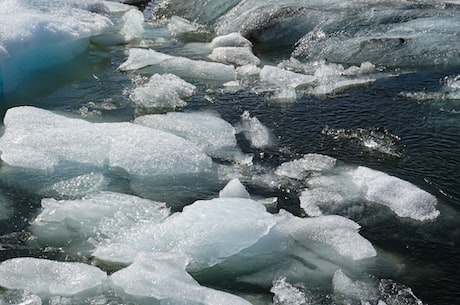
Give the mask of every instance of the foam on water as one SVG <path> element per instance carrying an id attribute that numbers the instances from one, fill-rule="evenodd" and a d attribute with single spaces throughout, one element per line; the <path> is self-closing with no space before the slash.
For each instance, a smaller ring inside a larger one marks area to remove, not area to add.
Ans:
<path id="1" fill-rule="evenodd" d="M 47 1 L 43 0 L 35 1 L 8 0 L 0 2 L 0 92 L 10 92 L 19 86 L 31 73 L 69 61 L 84 52 L 89 47 L 89 38 L 107 31 L 113 24 L 109 19 L 101 14 L 107 11 L 101 2 L 91 0 L 79 1 L 66 1 L 65 5 L 58 1 Z M 97 14 L 88 10 L 97 11 Z"/>
<path id="2" fill-rule="evenodd" d="M 43 259 L 24 257 L 11 259 L 0 263 L 0 285 L 8 289 L 25 289 L 36 294 L 68 296 L 94 288 L 104 283 L 107 277 L 106 273 L 95 267 L 81 263 L 60 262 Z"/>

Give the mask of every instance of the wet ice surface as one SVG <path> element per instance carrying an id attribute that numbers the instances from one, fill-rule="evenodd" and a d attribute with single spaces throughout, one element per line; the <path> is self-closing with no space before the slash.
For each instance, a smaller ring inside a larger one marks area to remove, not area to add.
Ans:
<path id="1" fill-rule="evenodd" d="M 1 159 L 0 234 L 0 303 L 23 304 L 367 304 L 423 304 L 452 304 L 460 281 L 451 271 L 458 267 L 458 213 L 451 207 L 458 203 L 458 103 L 458 3 L 454 1 L 431 2 L 383 1 L 186 1 L 144 1 L 145 10 L 111 1 L 68 1 L 63 2 L 10 0 L 0 3 L 0 101 L 4 102 L 4 127 L 0 141 Z M 35 81 L 37 89 L 26 93 Z"/>

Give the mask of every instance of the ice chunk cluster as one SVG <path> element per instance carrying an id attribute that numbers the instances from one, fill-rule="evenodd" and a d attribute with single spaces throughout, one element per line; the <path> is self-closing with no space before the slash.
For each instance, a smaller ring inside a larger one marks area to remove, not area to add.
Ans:
<path id="1" fill-rule="evenodd" d="M 0 286 L 10 289 L 25 289 L 33 293 L 53 295 L 64 295 L 62 296 L 72 295 L 98 286 L 104 283 L 107 277 L 106 273 L 96 267 L 81 263 L 60 262 L 43 259 L 25 257 L 11 259 L 0 263 Z"/>
<path id="2" fill-rule="evenodd" d="M 36 71 L 69 61 L 83 52 L 89 45 L 89 38 L 107 31 L 112 25 L 112 21 L 103 15 L 108 10 L 101 2 L 93 0 L 75 1 L 66 1 L 64 5 L 58 1 L 36 0 L 38 1 L 9 0 L 0 2 L 0 92 L 9 92 L 15 89 L 27 76 Z"/>

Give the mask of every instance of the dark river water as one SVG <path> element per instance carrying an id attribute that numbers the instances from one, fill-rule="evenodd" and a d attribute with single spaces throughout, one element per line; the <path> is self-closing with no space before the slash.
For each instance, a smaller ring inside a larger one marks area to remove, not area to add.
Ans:
<path id="1" fill-rule="evenodd" d="M 349 206 L 326 209 L 322 212 L 346 217 L 361 225 L 360 234 L 374 246 L 382 263 L 377 263 L 362 272 L 357 268 L 348 274 L 355 280 L 371 279 L 374 283 L 386 278 L 403 287 L 392 292 L 396 295 L 408 287 L 423 304 L 458 304 L 460 300 L 460 110 L 460 4 L 456 1 L 442 1 L 436 4 L 430 1 L 363 1 L 354 3 L 337 1 L 280 1 L 197 1 L 151 1 L 145 10 L 144 32 L 127 44 L 103 46 L 93 42 L 86 52 L 66 63 L 31 75 L 16 89 L 0 97 L 2 116 L 12 107 L 29 105 L 93 122 L 130 122 L 143 113 L 166 113 L 165 109 L 140 109 L 132 100 L 132 90 L 137 87 L 136 77 L 153 75 L 149 68 L 123 72 L 117 68 L 127 60 L 127 50 L 142 45 L 163 53 L 195 59 L 207 59 L 198 43 L 208 43 L 213 37 L 239 31 L 253 42 L 252 53 L 261 60 L 259 66 L 280 64 L 294 55 L 303 63 L 324 59 L 347 67 L 369 61 L 375 65 L 372 82 L 352 85 L 326 94 L 316 94 L 310 89 L 296 88 L 297 96 L 289 100 L 273 100 L 274 88 L 258 80 L 256 76 L 234 89 L 216 82 L 185 76 L 181 78 L 197 87 L 195 93 L 186 100 L 188 106 L 175 108 L 179 112 L 211 111 L 233 126 L 239 125 L 246 110 L 270 131 L 270 145 L 258 149 L 241 133 L 236 135 L 237 146 L 244 153 L 253 155 L 253 170 L 239 178 L 253 198 L 279 197 L 272 214 L 283 208 L 300 217 L 299 196 L 305 185 L 293 183 L 277 188 L 269 188 L 257 182 L 261 172 L 270 172 L 282 164 L 315 153 L 333 157 L 343 166 L 365 166 L 404 180 L 436 197 L 440 215 L 433 220 L 421 221 L 397 216 L 388 209 L 381 210 L 359 198 L 355 209 Z M 25 184 L 41 184 L 33 177 L 22 182 L 3 174 L 0 194 L 8 204 L 9 218 L 0 218 L 0 261 L 26 256 L 63 261 L 92 261 L 87 255 L 79 256 L 73 248 L 47 246 L 36 242 L 29 225 L 41 211 L 40 201 L 48 196 Z M 220 181 L 198 186 L 190 182 L 183 186 L 161 187 L 162 195 L 152 194 L 150 181 L 131 191 L 126 183 L 126 176 L 109 173 L 111 183 L 99 190 L 123 192 L 163 201 L 175 211 L 200 199 L 216 198 L 227 181 Z M 238 271 L 220 272 L 218 268 L 201 271 L 189 271 L 201 285 L 227 291 L 244 297 L 255 304 L 271 304 L 273 295 L 269 287 L 238 281 Z M 376 304 L 378 297 L 364 303 L 365 297 L 339 298 L 329 284 L 306 278 L 293 284 L 309 296 L 309 304 Z M 86 297 L 77 304 L 130 304 L 147 302 L 108 290 L 105 299 Z M 174 32 L 169 19 L 176 14 L 194 22 L 192 30 Z M 420 304 L 412 298 L 405 300 L 387 296 L 385 304 Z M 59 304 L 59 299 L 39 294 L 45 304 Z M 121 22 L 122 12 L 109 15 L 114 22 Z M 234 162 L 214 157 L 214 162 L 225 165 Z M 274 304 L 305 304 L 290 300 Z M 110 274 L 117 268 L 101 266 Z M 0 304 L 9 304 L 5 295 Z M 3 160 L 2 167 L 9 171 Z"/>

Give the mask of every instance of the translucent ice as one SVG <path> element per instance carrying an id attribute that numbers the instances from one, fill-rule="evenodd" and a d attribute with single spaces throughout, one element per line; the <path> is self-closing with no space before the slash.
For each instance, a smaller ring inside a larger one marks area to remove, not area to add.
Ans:
<path id="1" fill-rule="evenodd" d="M 42 259 L 27 257 L 10 259 L 0 263 L 0 286 L 10 289 L 24 289 L 37 294 L 69 296 L 98 286 L 105 282 L 107 277 L 106 273 L 95 267 L 81 263 L 60 262 Z"/>
<path id="2" fill-rule="evenodd" d="M 256 148 L 261 149 L 265 148 L 271 145 L 272 141 L 270 133 L 267 127 L 264 126 L 256 117 L 252 117 L 248 111 L 244 111 L 241 117 L 241 121 L 237 129 L 238 133 L 243 133 L 246 139 L 250 142 L 252 147 Z"/>
<path id="3" fill-rule="evenodd" d="M 314 208 L 312 205 L 316 205 L 323 209 L 334 208 L 342 205 L 364 200 L 375 203 L 384 205 L 388 207 L 396 214 L 400 217 L 406 217 L 421 221 L 434 219 L 440 214 L 436 207 L 437 201 L 435 197 L 412 184 L 399 178 L 365 167 L 361 166 L 357 168 L 340 169 L 334 174 L 327 175 L 309 178 L 307 181 L 309 188 L 305 190 L 300 198 L 307 207 Z"/>
<path id="4" fill-rule="evenodd" d="M 309 300 L 304 293 L 294 286 L 288 282 L 284 276 L 273 281 L 273 285 L 270 291 L 274 294 L 273 301 L 273 305 L 306 305 L 310 304 Z"/>
<path id="5" fill-rule="evenodd" d="M 261 81 L 281 87 L 297 88 L 306 86 L 310 86 L 314 84 L 316 80 L 316 77 L 311 75 L 307 75 L 286 70 L 279 68 L 273 66 L 265 65 L 260 72 Z"/>
<path id="6" fill-rule="evenodd" d="M 100 241 L 107 239 L 113 238 L 141 222 L 157 223 L 163 221 L 169 214 L 169 210 L 164 203 L 156 202 L 125 194 L 109 192 L 101 192 L 86 196 L 81 199 L 71 200 L 57 200 L 49 198 L 42 200 L 42 210 L 32 223 L 30 229 L 38 238 L 40 242 L 60 246 L 69 244 L 74 245 L 79 242 L 85 242 L 90 238 Z"/>
<path id="7" fill-rule="evenodd" d="M 137 86 L 131 93 L 130 98 L 140 107 L 147 109 L 173 109 L 186 106 L 188 104 L 183 100 L 193 95 L 196 90 L 195 86 L 186 82 L 180 78 L 172 74 L 153 74 L 147 83 Z"/>
<path id="8" fill-rule="evenodd" d="M 408 182 L 398 178 L 366 167 L 361 166 L 351 173 L 351 175 L 354 183 L 365 191 L 365 195 L 367 200 L 379 203 L 387 206 L 400 217 L 407 217 L 421 221 L 434 219 L 439 215 L 439 211 L 435 208 L 437 201 L 434 196 L 422 190 Z"/>
<path id="9" fill-rule="evenodd" d="M 102 33 L 111 27 L 112 23 L 107 17 L 90 11 L 102 13 L 107 11 L 102 3 L 94 0 L 74 1 L 66 1 L 65 5 L 57 1 L 38 0 L 34 1 L 9 0 L 0 2 L 0 92 L 8 92 L 14 90 L 27 76 L 36 71 L 69 61 L 84 52 L 89 45 L 89 38 Z"/>
<path id="10" fill-rule="evenodd" d="M 210 44 L 210 47 L 213 49 L 220 47 L 243 47 L 252 48 L 252 43 L 247 39 L 237 32 L 233 32 L 235 33 L 230 33 L 226 35 L 218 36 L 213 39 Z"/>
<path id="11" fill-rule="evenodd" d="M 187 20 L 178 16 L 172 16 L 168 25 L 169 32 L 170 30 L 173 35 L 175 35 L 196 31 L 198 28 L 198 26 Z"/>
<path id="12" fill-rule="evenodd" d="M 237 151 L 236 145 L 235 130 L 232 125 L 217 116 L 210 113 L 189 113 L 171 112 L 164 115 L 149 115 L 137 117 L 133 122 L 137 124 L 171 133 L 184 138 L 188 140 L 204 150 L 211 156 L 232 158 L 233 153 Z"/>
<path id="13" fill-rule="evenodd" d="M 229 257 L 254 244 L 262 237 L 267 235 L 276 222 L 273 216 L 265 211 L 265 207 L 250 199 L 234 198 L 221 198 L 205 201 L 198 201 L 191 205 L 184 208 L 182 212 L 174 214 L 158 224 L 145 223 L 124 233 L 113 243 L 103 244 L 95 250 L 94 255 L 103 260 L 127 263 L 131 262 L 136 253 L 145 251 L 182 253 L 190 259 L 188 270 L 197 270 L 215 265 Z"/>
<path id="14" fill-rule="evenodd" d="M 71 174 L 73 178 L 77 172 L 88 173 L 95 169 L 120 168 L 133 175 L 144 176 L 162 176 L 201 173 L 211 170 L 212 160 L 199 148 L 189 141 L 172 134 L 130 123 L 92 123 L 79 119 L 70 118 L 32 107 L 19 107 L 8 109 L 4 121 L 6 127 L 5 132 L 0 140 L 1 158 L 8 165 L 61 175 L 65 177 Z"/>
<path id="15" fill-rule="evenodd" d="M 295 179 L 301 180 L 306 178 L 309 173 L 314 172 L 319 172 L 328 170 L 334 167 L 336 163 L 336 159 L 325 155 L 317 154 L 306 154 L 303 158 L 284 163 L 282 164 L 276 169 L 275 174 Z"/>
<path id="16" fill-rule="evenodd" d="M 58 195 L 60 197 L 73 198 L 83 196 L 90 193 L 103 190 L 108 186 L 109 182 L 107 178 L 101 173 L 90 172 L 92 173 L 80 175 L 75 177 L 60 181 L 53 184 L 48 188 L 44 188 L 41 193 L 46 194 Z"/>
<path id="17" fill-rule="evenodd" d="M 144 17 L 142 12 L 136 9 L 131 9 L 125 13 L 123 17 L 123 21 L 124 25 L 120 31 L 120 34 L 124 36 L 125 41 L 130 41 L 136 38 L 138 38 L 144 33 L 144 29 L 143 25 L 144 21 Z"/>
<path id="18" fill-rule="evenodd" d="M 123 289 L 126 293 L 140 297 L 150 297 L 158 300 L 162 300 L 165 304 L 190 304 L 211 305 L 220 304 L 237 305 L 250 305 L 250 303 L 239 297 L 223 292 L 202 286 L 188 274 L 185 270 L 187 263 L 187 258 L 178 254 L 158 253 L 153 253 L 149 254 L 143 253 L 137 256 L 131 265 L 111 275 L 111 279 L 115 285 Z"/>
<path id="19" fill-rule="evenodd" d="M 129 50 L 129 58 L 118 68 L 122 71 L 136 70 L 150 66 L 159 73 L 172 73 L 185 78 L 192 78 L 225 82 L 229 81 L 236 80 L 236 71 L 233 66 L 217 63 L 198 60 L 194 60 L 183 57 L 178 57 L 165 54 L 149 49 L 140 49 L 134 48 Z"/>
<path id="20" fill-rule="evenodd" d="M 219 193 L 219 197 L 222 198 L 250 198 L 250 195 L 244 186 L 239 180 L 240 179 L 232 179 Z"/>

